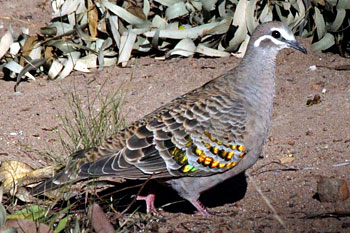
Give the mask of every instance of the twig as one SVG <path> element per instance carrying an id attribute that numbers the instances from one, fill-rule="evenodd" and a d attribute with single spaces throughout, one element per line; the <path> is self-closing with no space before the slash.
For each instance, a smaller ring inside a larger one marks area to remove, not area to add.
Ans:
<path id="1" fill-rule="evenodd" d="M 268 199 L 262 192 L 262 190 L 258 186 L 252 176 L 248 173 L 247 175 L 250 179 L 250 180 L 255 188 L 261 196 L 266 203 L 268 207 L 272 210 L 274 216 L 279 223 L 285 228 L 287 232 L 290 232 L 282 219 L 278 214 L 274 207 L 273 207 L 271 203 Z"/>
<path id="2" fill-rule="evenodd" d="M 16 21 L 26 24 L 31 25 L 32 27 L 39 28 L 40 30 L 41 26 L 35 24 L 27 21 L 11 17 L 7 16 L 0 16 L 0 20 L 1 19 L 12 21 Z"/>
<path id="3" fill-rule="evenodd" d="M 350 165 L 350 162 L 346 162 L 346 163 L 335 164 L 331 166 L 336 167 L 346 166 Z"/>
<path id="4" fill-rule="evenodd" d="M 292 166 L 288 166 L 278 161 L 272 161 L 272 162 L 265 164 L 256 169 L 251 175 L 252 176 L 253 176 L 267 172 L 282 171 L 297 171 L 305 169 L 306 168 L 301 168 Z M 271 165 L 272 164 L 277 164 L 284 167 L 283 169 L 275 169 L 267 170 L 259 172 L 257 171 L 267 166 Z"/>
<path id="5" fill-rule="evenodd" d="M 148 177 L 148 178 L 142 185 L 136 195 L 133 199 L 131 203 L 127 206 L 127 208 L 123 210 L 120 214 L 112 218 L 111 221 L 113 221 L 113 222 L 120 218 L 123 214 L 127 212 L 136 201 L 138 196 L 139 196 L 141 192 L 145 186 L 151 179 L 153 177 L 153 173 L 152 175 Z"/>
<path id="6" fill-rule="evenodd" d="M 306 216 L 302 218 L 306 219 L 321 218 L 327 218 L 331 217 L 335 218 L 344 217 L 350 217 L 350 211 L 338 211 L 334 212 L 318 213 L 305 214 Z"/>

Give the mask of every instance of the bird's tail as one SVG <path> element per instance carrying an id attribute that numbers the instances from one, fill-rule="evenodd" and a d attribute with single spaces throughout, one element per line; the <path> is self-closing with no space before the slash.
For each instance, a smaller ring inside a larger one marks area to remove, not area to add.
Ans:
<path id="1" fill-rule="evenodd" d="M 51 191 L 63 186 L 67 185 L 67 186 L 72 184 L 82 179 L 84 179 L 84 177 L 79 176 L 79 169 L 81 164 L 87 162 L 87 159 L 85 155 L 88 150 L 81 150 L 76 152 L 72 155 L 72 159 L 65 168 L 52 177 L 45 180 L 43 182 L 31 189 L 31 194 L 35 196 L 42 194 L 47 191 Z"/>

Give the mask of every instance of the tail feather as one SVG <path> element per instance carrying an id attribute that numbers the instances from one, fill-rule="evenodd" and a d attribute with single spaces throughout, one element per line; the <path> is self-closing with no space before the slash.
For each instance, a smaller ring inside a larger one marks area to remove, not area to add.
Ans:
<path id="1" fill-rule="evenodd" d="M 79 169 L 81 164 L 88 162 L 87 160 L 88 160 L 85 155 L 88 150 L 81 150 L 74 153 L 68 167 L 62 170 L 52 177 L 45 180 L 41 183 L 32 189 L 31 190 L 32 195 L 36 196 L 42 194 L 47 191 L 51 191 L 61 187 L 65 185 L 69 185 L 77 182 L 80 180 L 84 179 L 84 177 L 80 177 L 78 173 L 79 173 Z"/>

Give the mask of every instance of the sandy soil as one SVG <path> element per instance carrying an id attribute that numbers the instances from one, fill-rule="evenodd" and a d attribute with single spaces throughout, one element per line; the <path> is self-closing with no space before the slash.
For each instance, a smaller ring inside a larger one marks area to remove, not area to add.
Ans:
<path id="1" fill-rule="evenodd" d="M 305 219 L 306 214 L 340 211 L 350 211 L 350 199 L 333 203 L 321 202 L 314 198 L 319 176 L 323 176 L 344 179 L 350 184 L 350 166 L 334 167 L 335 164 L 350 162 L 350 71 L 338 71 L 326 68 L 308 69 L 313 65 L 332 67 L 349 64 L 349 60 L 333 54 L 312 54 L 309 41 L 301 40 L 310 53 L 306 56 L 293 51 L 283 51 L 278 58 L 276 92 L 271 131 L 264 150 L 264 158 L 246 172 L 253 175 L 251 179 L 241 175 L 223 184 L 203 195 L 202 200 L 218 215 L 209 219 L 192 215 L 190 204 L 186 203 L 166 212 L 162 221 L 151 223 L 149 231 L 170 232 L 282 232 L 286 231 L 275 218 L 274 214 L 253 185 L 253 180 L 268 199 L 286 225 L 289 232 L 350 232 L 350 217 Z M 172 99 L 193 89 L 232 68 L 239 63 L 239 59 L 233 57 L 221 59 L 193 58 L 176 58 L 160 62 L 150 57 L 131 59 L 128 68 L 110 67 L 100 72 L 93 71 L 89 74 L 73 73 L 63 81 L 48 81 L 41 76 L 35 81 L 21 83 L 19 87 L 20 94 L 15 94 L 13 90 L 14 82 L 0 79 L 0 160 L 21 160 L 37 168 L 50 164 L 52 160 L 39 154 L 38 151 L 44 151 L 48 148 L 58 148 L 58 142 L 54 132 L 46 130 L 60 125 L 57 115 L 66 110 L 64 102 L 64 94 L 61 87 L 76 88 L 81 95 L 83 101 L 87 99 L 86 89 L 92 95 L 108 79 L 106 92 L 112 92 L 123 82 L 131 79 L 124 109 L 127 121 L 131 121 L 139 118 Z M 0 0 L 1 15 L 26 21 L 39 26 L 43 26 L 50 21 L 50 5 L 43 0 L 18 1 Z M 23 26 L 28 26 L 32 32 L 37 30 L 32 24 L 25 25 L 21 22 L 0 18 L 0 37 L 10 25 L 17 31 Z M 294 160 L 283 165 L 299 169 L 291 171 L 284 170 L 283 166 L 272 162 L 292 155 Z M 321 95 L 321 103 L 310 106 L 305 104 L 316 94 Z"/>

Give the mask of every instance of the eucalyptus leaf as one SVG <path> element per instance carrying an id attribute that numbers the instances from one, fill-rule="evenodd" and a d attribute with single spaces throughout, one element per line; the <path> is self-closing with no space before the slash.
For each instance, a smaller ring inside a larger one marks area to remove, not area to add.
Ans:
<path id="1" fill-rule="evenodd" d="M 181 16 L 185 15 L 189 13 L 187 9 L 186 8 L 186 4 L 183 2 L 177 2 L 177 3 L 170 6 L 166 9 L 165 15 L 169 20 L 174 19 Z"/>
<path id="2" fill-rule="evenodd" d="M 187 38 L 185 38 L 178 42 L 176 46 L 175 46 L 173 50 L 169 51 L 168 55 L 179 55 L 187 57 L 192 55 L 194 54 L 196 50 L 196 46 L 192 40 Z"/>
<path id="3" fill-rule="evenodd" d="M 208 31 L 218 25 L 226 22 L 225 18 L 224 20 L 223 20 L 219 22 L 214 22 L 206 24 L 188 29 L 180 30 L 173 30 L 169 29 L 161 30 L 159 32 L 159 37 L 162 38 L 181 39 L 187 38 L 191 38 L 193 39 L 203 35 Z M 157 30 L 153 30 L 145 33 L 143 34 L 147 37 L 153 37 L 156 31 Z"/>
<path id="4" fill-rule="evenodd" d="M 0 230 L 2 227 L 2 225 L 3 227 L 6 221 L 6 211 L 2 203 L 0 203 Z"/>
<path id="5" fill-rule="evenodd" d="M 12 60 L 13 61 L 8 62 L 4 67 L 10 70 L 15 73 L 20 73 L 22 71 L 23 67 L 24 66 L 22 66 L 16 62 Z M 29 73 L 28 72 L 23 75 L 27 76 L 30 79 L 35 80 L 34 76 L 33 76 Z"/>
<path id="6" fill-rule="evenodd" d="M 259 20 L 259 21 L 263 23 L 266 22 L 272 21 L 273 17 L 273 16 L 272 12 L 271 7 L 273 7 L 268 4 L 266 4 L 263 10 L 260 15 Z"/>
<path id="7" fill-rule="evenodd" d="M 208 56 L 213 57 L 228 57 L 231 55 L 227 52 L 223 51 L 221 51 L 217 49 L 210 48 L 202 44 L 199 44 L 197 47 L 195 52 Z"/>
<path id="8" fill-rule="evenodd" d="M 237 5 L 232 24 L 236 26 L 245 26 L 246 16 L 246 10 L 248 3 L 248 1 L 246 0 L 240 0 Z"/>
<path id="9" fill-rule="evenodd" d="M 48 75 L 50 79 L 55 79 L 57 76 L 61 71 L 63 69 L 63 65 L 57 60 L 53 60 L 53 61 L 48 72 Z"/>
<path id="10" fill-rule="evenodd" d="M 350 8 L 350 1 L 348 0 L 338 0 L 337 6 L 336 4 L 337 9 L 342 9 L 349 10 Z"/>
<path id="11" fill-rule="evenodd" d="M 21 48 L 21 46 L 19 42 L 15 42 L 11 44 L 9 53 L 14 56 L 17 55 Z M 1 47 L 0 49 L 0 55 L 1 53 Z M 1 41 L 0 43 L 0 48 L 1 46 Z"/>
<path id="12" fill-rule="evenodd" d="M 41 28 L 41 32 L 42 34 L 51 36 L 56 35 L 61 35 L 66 33 L 70 31 L 73 31 L 74 27 L 73 25 L 61 22 L 54 22 L 52 23 L 46 27 Z"/>
<path id="13" fill-rule="evenodd" d="M 336 17 L 332 24 L 330 26 L 328 30 L 328 31 L 333 32 L 335 32 L 340 28 L 344 21 L 346 14 L 346 10 L 342 8 L 338 8 L 337 11 Z"/>
<path id="14" fill-rule="evenodd" d="M 115 14 L 127 22 L 132 25 L 143 24 L 146 22 L 142 19 L 132 14 L 125 9 L 114 4 L 106 0 L 101 0 L 101 3 L 107 8 Z"/>
<path id="15" fill-rule="evenodd" d="M 150 10 L 150 5 L 149 0 L 144 0 L 143 3 L 143 12 L 146 17 L 147 18 L 149 14 Z"/>
<path id="16" fill-rule="evenodd" d="M 243 58 L 243 56 L 244 56 L 247 49 L 247 48 L 250 38 L 249 34 L 248 36 L 247 34 L 245 39 L 241 44 L 237 52 L 233 54 L 234 56 L 239 58 Z"/>
<path id="17" fill-rule="evenodd" d="M 334 36 L 330 33 L 326 33 L 322 39 L 317 42 L 313 43 L 312 46 L 312 51 L 315 53 L 317 53 L 325 50 L 329 48 L 335 44 L 335 40 Z"/>
<path id="18" fill-rule="evenodd" d="M 83 31 L 79 25 L 77 23 L 74 28 L 75 28 L 76 31 L 78 36 L 83 40 L 86 42 L 92 42 L 97 40 L 97 38 L 91 36 L 83 32 Z"/>
<path id="19" fill-rule="evenodd" d="M 127 32 L 126 32 L 122 35 L 122 39 L 123 37 L 125 38 L 124 41 L 126 41 L 122 44 L 121 45 L 122 48 L 118 59 L 118 64 L 120 64 L 121 63 L 123 67 L 127 65 L 127 62 L 130 58 L 132 49 L 135 42 L 136 38 L 137 35 L 131 31 Z"/>
<path id="20" fill-rule="evenodd" d="M 204 9 L 208 11 L 211 11 L 215 9 L 216 4 L 218 0 L 199 0 L 202 2 L 203 6 Z"/>
<path id="21" fill-rule="evenodd" d="M 13 42 L 13 38 L 11 30 L 8 30 L 1 39 L 0 42 L 0 59 L 6 54 L 10 47 Z"/>
<path id="22" fill-rule="evenodd" d="M 106 40 L 104 40 L 102 45 L 100 49 L 99 48 L 98 58 L 99 66 L 98 70 L 102 70 L 104 65 L 104 55 L 103 51 L 112 45 L 112 40 L 109 36 Z"/>
<path id="23" fill-rule="evenodd" d="M 226 7 L 225 9 L 226 4 L 226 0 L 222 0 L 218 7 L 217 6 L 220 17 L 224 17 L 226 14 Z"/>
<path id="24" fill-rule="evenodd" d="M 158 15 L 155 15 L 153 19 L 152 20 L 152 27 L 155 28 L 161 29 L 165 29 L 167 28 L 167 24 L 168 24 L 166 20 L 162 18 Z"/>
<path id="25" fill-rule="evenodd" d="M 169 7 L 179 2 L 179 0 L 159 0 L 155 0 L 155 2 L 157 2 L 165 6 Z M 184 1 L 182 0 L 180 0 L 180 1 Z"/>
<path id="26" fill-rule="evenodd" d="M 71 14 L 71 13 L 75 12 L 78 7 L 78 6 L 80 3 L 80 1 L 78 0 L 65 0 L 61 7 L 57 11 L 54 15 L 54 17 L 60 17 Z"/>
<path id="27" fill-rule="evenodd" d="M 203 6 L 202 2 L 198 1 L 191 1 L 191 3 L 196 10 L 198 11 L 202 11 Z"/>
<path id="28" fill-rule="evenodd" d="M 112 15 L 108 16 L 109 21 L 110 25 L 113 38 L 116 43 L 118 49 L 120 49 L 120 37 L 121 37 L 119 32 L 118 19 L 119 21 L 118 16 L 110 16 Z"/>
<path id="29" fill-rule="evenodd" d="M 64 68 L 60 74 L 57 79 L 63 79 L 69 75 L 73 69 L 77 61 L 80 56 L 80 52 L 72 52 L 68 54 L 68 58 L 65 64 L 64 63 Z"/>
<path id="30" fill-rule="evenodd" d="M 326 33 L 326 29 L 325 22 L 323 16 L 320 11 L 317 7 L 313 8 L 315 9 L 315 20 L 317 33 L 318 39 L 324 38 L 323 37 Z"/>
<path id="31" fill-rule="evenodd" d="M 278 7 L 277 3 L 275 7 L 278 17 L 280 17 L 277 19 L 287 24 L 287 18 L 283 16 L 281 10 L 279 5 Z"/>
<path id="32" fill-rule="evenodd" d="M 38 43 L 36 43 L 33 47 L 32 51 L 30 52 L 29 57 L 33 60 L 39 59 L 41 58 L 41 54 L 43 50 L 43 48 L 44 47 L 40 46 L 40 42 Z"/>
<path id="33" fill-rule="evenodd" d="M 248 30 L 250 34 L 250 36 L 258 25 L 259 24 L 256 17 L 255 13 L 257 0 L 252 0 L 248 2 L 246 8 L 246 23 Z"/>
<path id="34" fill-rule="evenodd" d="M 23 75 L 30 72 L 30 71 L 38 69 L 40 66 L 44 65 L 47 60 L 47 58 L 43 59 L 37 59 L 29 61 L 28 60 L 28 64 L 23 68 L 19 74 L 18 74 L 16 83 L 14 87 L 14 91 L 16 92 L 16 89 L 19 84 L 21 81 Z"/>
<path id="35" fill-rule="evenodd" d="M 243 26 L 239 26 L 235 33 L 234 37 L 229 41 L 229 45 L 226 50 L 230 52 L 237 50 L 237 49 L 241 43 L 245 38 L 247 33 L 248 32 L 246 27 L 244 26 L 246 25 L 241 25 Z"/>

